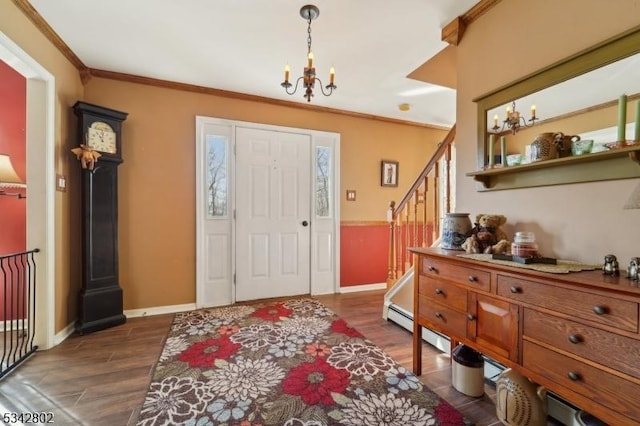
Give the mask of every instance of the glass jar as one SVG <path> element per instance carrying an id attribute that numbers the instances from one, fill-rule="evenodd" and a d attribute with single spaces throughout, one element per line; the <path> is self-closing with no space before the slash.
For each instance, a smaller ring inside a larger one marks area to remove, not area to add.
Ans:
<path id="1" fill-rule="evenodd" d="M 538 257 L 538 245 L 535 240 L 535 234 L 532 232 L 515 232 L 514 240 L 511 245 L 511 251 L 512 255 L 525 258 Z"/>

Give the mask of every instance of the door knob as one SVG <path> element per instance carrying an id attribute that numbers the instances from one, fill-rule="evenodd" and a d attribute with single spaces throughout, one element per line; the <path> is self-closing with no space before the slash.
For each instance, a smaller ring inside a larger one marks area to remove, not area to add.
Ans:
<path id="1" fill-rule="evenodd" d="M 302 224 L 304 227 L 308 226 L 308 221 L 304 220 L 303 222 L 302 220 Z"/>

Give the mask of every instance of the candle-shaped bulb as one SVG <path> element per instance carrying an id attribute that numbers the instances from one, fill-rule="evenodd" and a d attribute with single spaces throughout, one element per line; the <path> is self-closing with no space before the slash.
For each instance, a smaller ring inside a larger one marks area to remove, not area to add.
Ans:
<path id="1" fill-rule="evenodd" d="M 499 118 L 497 114 L 495 114 L 493 118 L 494 126 L 494 127 L 498 127 L 498 122 Z"/>
<path id="2" fill-rule="evenodd" d="M 506 108 L 506 115 L 507 119 L 510 117 L 511 113 L 511 109 L 508 105 Z"/>
<path id="3" fill-rule="evenodd" d="M 333 66 L 330 68 L 329 83 L 331 85 L 335 84 L 334 83 L 335 75 L 335 70 Z"/>
<path id="4" fill-rule="evenodd" d="M 290 72 L 290 68 L 289 64 L 286 64 L 285 67 L 284 74 L 284 78 L 285 82 L 288 82 L 289 80 Z"/>
<path id="5" fill-rule="evenodd" d="M 535 104 L 532 104 L 531 109 L 531 115 L 532 119 L 535 119 L 536 117 L 536 108 Z"/>
<path id="6" fill-rule="evenodd" d="M 308 68 L 312 68 L 313 66 L 313 62 L 314 56 L 312 52 L 309 52 L 308 55 Z"/>

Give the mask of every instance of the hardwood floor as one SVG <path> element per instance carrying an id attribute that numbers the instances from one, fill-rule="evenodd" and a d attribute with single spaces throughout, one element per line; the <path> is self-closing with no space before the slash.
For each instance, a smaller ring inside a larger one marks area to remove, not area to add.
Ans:
<path id="1" fill-rule="evenodd" d="M 130 319 L 123 325 L 83 336 L 73 335 L 51 350 L 38 352 L 0 383 L 0 419 L 4 413 L 53 412 L 53 425 L 96 425 L 115 426 L 134 425 L 146 393 L 154 366 L 157 361 L 174 315 L 159 315 Z M 412 334 L 396 325 L 381 318 L 383 291 L 321 296 L 317 298 L 409 370 L 412 364 Z M 499 425 L 493 402 L 494 390 L 486 384 L 486 394 L 480 398 L 470 398 L 456 391 L 450 384 L 451 369 L 448 355 L 441 353 L 429 345 L 424 343 L 422 381 L 478 425 Z"/>

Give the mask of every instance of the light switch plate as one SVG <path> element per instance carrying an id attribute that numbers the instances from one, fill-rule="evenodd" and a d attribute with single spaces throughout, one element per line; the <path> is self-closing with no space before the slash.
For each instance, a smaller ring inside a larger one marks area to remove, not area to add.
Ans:
<path id="1" fill-rule="evenodd" d="M 56 174 L 56 190 L 62 192 L 66 192 L 67 184 L 67 180 L 65 176 L 60 174 Z"/>

